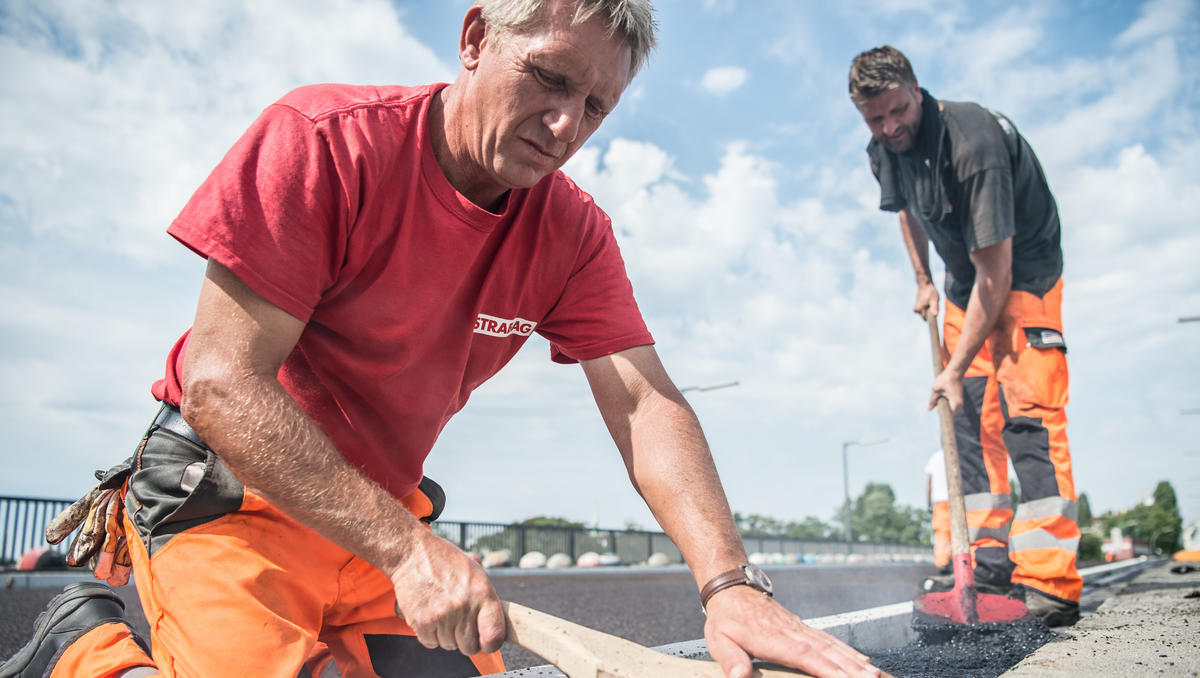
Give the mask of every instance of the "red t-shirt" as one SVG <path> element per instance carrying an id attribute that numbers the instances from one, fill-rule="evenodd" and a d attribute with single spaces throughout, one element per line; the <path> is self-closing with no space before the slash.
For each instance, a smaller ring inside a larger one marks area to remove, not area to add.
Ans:
<path id="1" fill-rule="evenodd" d="M 399 498 L 411 493 L 421 478 L 423 461 L 447 420 L 464 406 L 471 392 L 505 365 L 535 330 L 550 341 L 554 361 L 570 363 L 653 342 L 637 307 L 607 215 L 560 171 L 529 189 L 511 191 L 501 214 L 493 214 L 470 203 L 449 184 L 432 154 L 427 114 L 432 96 L 445 85 L 388 88 L 321 85 L 297 89 L 264 111 L 194 195 L 168 232 L 191 249 L 224 265 L 265 299 L 308 324 L 278 375 L 283 386 L 351 462 Z M 169 354 L 166 376 L 152 387 L 156 398 L 178 405 L 186 333 Z"/>

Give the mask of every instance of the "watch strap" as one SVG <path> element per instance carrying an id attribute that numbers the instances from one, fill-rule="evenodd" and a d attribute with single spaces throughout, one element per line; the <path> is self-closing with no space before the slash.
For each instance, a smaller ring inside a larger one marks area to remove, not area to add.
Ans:
<path id="1" fill-rule="evenodd" d="M 741 585 L 748 585 L 768 595 L 772 594 L 762 589 L 748 576 L 745 570 L 745 564 L 717 575 L 708 581 L 701 589 L 700 596 L 702 609 L 706 609 L 707 603 L 713 595 L 730 587 Z"/>

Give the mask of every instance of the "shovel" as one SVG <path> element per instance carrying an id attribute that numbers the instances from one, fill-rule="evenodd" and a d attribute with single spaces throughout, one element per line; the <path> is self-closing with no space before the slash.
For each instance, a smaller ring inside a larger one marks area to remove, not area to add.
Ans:
<path id="1" fill-rule="evenodd" d="M 630 641 L 585 627 L 506 600 L 503 604 L 508 623 L 506 640 L 538 655 L 557 667 L 570 678 L 724 678 L 725 674 L 716 662 L 689 659 L 667 655 Z M 751 678 L 796 678 L 810 675 L 791 669 L 759 667 L 751 673 Z M 894 678 L 884 672 L 881 678 Z"/>
<path id="2" fill-rule="evenodd" d="M 981 623 L 1008 623 L 1032 619 L 1024 602 L 1001 595 L 982 593 L 976 589 L 970 549 L 960 466 L 951 411 L 948 400 L 942 396 L 937 401 L 945 463 L 950 515 L 952 562 L 955 584 L 951 591 L 926 593 L 918 596 L 914 602 L 914 621 L 934 627 L 949 625 L 973 625 Z M 935 378 L 944 368 L 943 358 L 935 310 L 929 310 L 924 316 L 929 328 Z"/>

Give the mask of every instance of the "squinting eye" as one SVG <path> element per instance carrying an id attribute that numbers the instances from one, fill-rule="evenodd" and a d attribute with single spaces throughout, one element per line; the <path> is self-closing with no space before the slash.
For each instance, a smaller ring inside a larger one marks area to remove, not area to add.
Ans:
<path id="1" fill-rule="evenodd" d="M 551 89 L 561 89 L 565 86 L 562 80 L 554 77 L 541 69 L 534 68 L 532 72 L 537 80 L 544 86 Z"/>

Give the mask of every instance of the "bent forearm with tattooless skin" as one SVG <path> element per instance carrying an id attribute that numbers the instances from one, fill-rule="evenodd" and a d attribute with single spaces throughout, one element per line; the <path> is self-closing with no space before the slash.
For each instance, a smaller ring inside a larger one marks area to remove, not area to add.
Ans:
<path id="1" fill-rule="evenodd" d="M 256 295 L 227 270 L 210 262 L 189 342 L 184 371 L 182 408 L 185 418 L 243 481 L 277 507 L 381 567 L 396 567 L 403 558 L 405 545 L 382 543 L 377 534 L 368 538 L 366 527 L 378 522 L 417 525 L 398 502 L 344 460 L 326 436 L 283 389 L 275 375 L 298 339 L 304 324 Z"/>
<path id="2" fill-rule="evenodd" d="M 918 288 L 913 308 L 915 313 L 924 316 L 927 311 L 938 312 L 939 295 L 933 282 L 929 262 L 929 242 L 927 234 L 910 212 L 904 208 L 898 214 L 902 237 L 913 268 Z"/>
<path id="3" fill-rule="evenodd" d="M 626 465 L 631 481 L 663 528 L 680 549 L 693 572 L 698 588 L 716 575 L 746 561 L 746 557 L 698 419 L 666 375 L 653 348 L 646 345 L 587 362 L 583 364 L 601 413 Z"/>
<path id="4" fill-rule="evenodd" d="M 976 277 L 965 313 L 962 333 L 945 369 L 962 376 L 986 340 L 1002 311 L 1011 290 L 1012 280 L 1012 241 L 1010 237 L 992 246 L 978 250 L 970 255 L 976 270 Z"/>
<path id="5" fill-rule="evenodd" d="M 389 493 L 349 464 L 315 423 L 299 407 L 277 380 L 278 370 L 298 340 L 305 324 L 260 297 L 227 269 L 210 260 L 184 365 L 183 415 L 244 484 L 258 492 L 279 510 L 377 567 L 394 580 L 399 607 L 423 644 L 472 653 L 497 649 L 505 633 L 498 598 L 484 573 L 450 543 L 433 535 Z"/>
<path id="6" fill-rule="evenodd" d="M 906 208 L 897 213 L 905 246 L 914 270 L 918 284 L 932 284 L 932 278 L 929 264 L 928 245 L 929 241 L 927 235 L 916 220 Z"/>
<path id="7" fill-rule="evenodd" d="M 593 394 L 635 486 L 663 528 L 679 548 L 694 575 L 698 589 L 714 577 L 746 562 L 746 555 L 697 417 L 668 377 L 652 346 L 641 346 L 583 363 Z M 750 656 L 805 670 L 823 678 L 837 676 L 879 676 L 879 671 L 870 666 L 868 658 L 826 633 L 809 627 L 771 598 L 748 586 L 732 586 L 712 595 L 706 607 L 705 638 L 711 655 L 720 663 L 729 678 L 747 678 L 752 672 Z"/>

